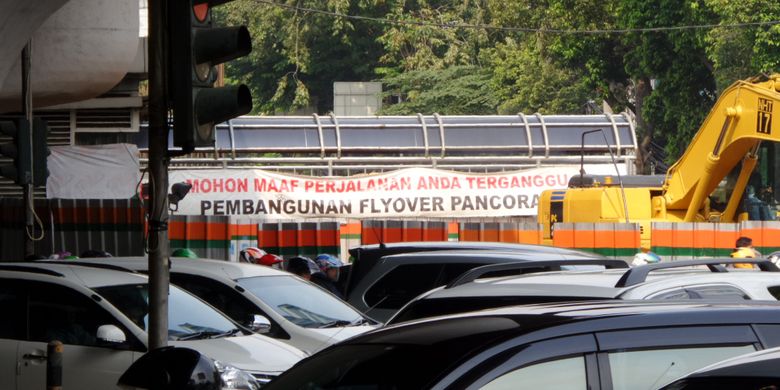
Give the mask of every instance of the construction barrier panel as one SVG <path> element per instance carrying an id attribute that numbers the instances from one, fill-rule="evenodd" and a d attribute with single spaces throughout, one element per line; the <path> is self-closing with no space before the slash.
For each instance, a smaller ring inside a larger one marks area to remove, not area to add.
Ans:
<path id="1" fill-rule="evenodd" d="M 773 252 L 780 251 L 780 221 L 744 221 L 739 224 L 740 236 L 750 237 L 753 241 L 753 246 L 765 256 L 767 256 Z"/>
<path id="2" fill-rule="evenodd" d="M 585 250 L 611 257 L 630 257 L 640 251 L 640 225 L 632 223 L 554 223 L 553 245 L 557 247 Z"/>
<path id="3" fill-rule="evenodd" d="M 194 251 L 199 257 L 215 259 L 229 259 L 229 254 L 231 246 L 231 241 L 229 235 L 229 230 L 230 221 L 228 216 L 184 216 L 177 215 L 169 217 L 169 233 L 170 247 L 171 251 L 181 248 L 186 248 Z"/>
<path id="4" fill-rule="evenodd" d="M 349 249 L 361 245 L 361 234 L 362 226 L 359 220 L 344 221 L 340 226 L 340 252 L 342 260 L 350 260 Z"/>
<path id="5" fill-rule="evenodd" d="M 505 222 L 466 222 L 459 225 L 459 241 L 473 241 L 496 242 L 514 243 L 535 244 L 541 244 L 542 232 L 540 225 L 535 223 Z"/>
<path id="6" fill-rule="evenodd" d="M 286 257 L 299 256 L 305 256 L 313 258 L 322 253 L 327 253 L 339 256 L 340 244 L 340 223 L 333 221 L 323 222 L 264 222 L 259 224 L 258 233 L 258 246 L 265 251 Z"/>
<path id="7" fill-rule="evenodd" d="M 666 260 L 688 259 L 702 257 L 728 257 L 733 250 L 737 238 L 741 235 L 739 224 L 733 223 L 683 223 L 653 222 L 651 226 L 651 250 Z"/>
<path id="8" fill-rule="evenodd" d="M 372 220 L 363 220 L 362 225 L 361 240 L 363 245 L 368 245 L 381 243 L 400 242 L 431 241 L 447 241 L 448 237 L 448 226 L 446 222 L 438 221 L 394 221 Z"/>
<path id="9" fill-rule="evenodd" d="M 138 200 L 85 200 L 39 199 L 34 202 L 34 209 L 43 228 L 42 239 L 34 241 L 35 255 L 46 256 L 59 252 L 67 251 L 76 256 L 88 250 L 104 250 L 115 256 L 139 256 L 144 254 L 144 219 L 141 204 Z M 25 208 L 22 199 L 0 198 L 0 261 L 19 261 L 24 259 L 25 225 Z M 37 222 L 34 236 L 41 236 L 40 227 Z"/>
<path id="10" fill-rule="evenodd" d="M 229 240 L 230 240 L 228 255 L 227 260 L 234 261 L 239 261 L 239 255 L 241 250 L 250 247 L 258 247 L 258 236 L 259 230 L 257 222 L 250 218 L 242 217 L 231 217 L 230 223 L 228 227 Z"/>

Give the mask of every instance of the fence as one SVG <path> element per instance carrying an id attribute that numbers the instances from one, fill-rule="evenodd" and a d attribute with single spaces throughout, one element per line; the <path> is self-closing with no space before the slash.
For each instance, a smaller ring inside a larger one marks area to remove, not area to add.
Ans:
<path id="1" fill-rule="evenodd" d="M 587 250 L 607 256 L 614 257 L 623 257 L 632 256 L 638 252 L 640 247 L 640 228 L 639 224 L 627 223 L 556 223 L 554 227 L 553 246 Z"/>
<path id="2" fill-rule="evenodd" d="M 144 254 L 144 219 L 140 202 L 136 200 L 53 200 L 42 199 L 34 201 L 34 209 L 43 227 L 43 239 L 34 242 L 35 254 L 46 255 L 61 251 L 68 251 L 75 255 L 90 249 L 101 249 L 118 256 L 135 256 Z M 4 261 L 20 260 L 24 258 L 24 248 L 23 243 L 25 239 L 24 206 L 22 199 L 0 198 L 0 259 Z M 36 232 L 40 234 L 37 224 Z"/>
<path id="3" fill-rule="evenodd" d="M 406 241 L 487 241 L 534 244 L 542 243 L 541 228 L 538 224 L 518 221 L 492 219 L 485 221 L 404 221 L 382 220 L 348 221 L 273 221 L 255 218 L 223 216 L 173 216 L 169 219 L 169 235 L 171 250 L 188 247 L 202 257 L 236 261 L 241 249 L 253 246 L 287 257 L 298 255 L 315 256 L 319 253 L 331 253 L 346 258 L 348 249 L 360 245 Z M 141 203 L 136 200 L 46 200 L 35 201 L 35 209 L 43 227 L 43 239 L 35 242 L 35 253 L 45 255 L 66 250 L 77 255 L 89 249 L 101 249 L 118 256 L 139 256 L 144 254 L 144 217 Z M 737 223 L 652 223 L 651 249 L 666 259 L 728 256 L 738 236 L 752 237 L 755 248 L 765 254 L 780 250 L 780 222 L 751 222 Z M 613 257 L 631 257 L 640 247 L 639 224 L 575 223 L 558 223 L 554 225 L 553 246 L 591 251 Z M 24 256 L 24 208 L 21 200 L 0 198 L 0 259 L 6 261 L 22 260 Z"/>

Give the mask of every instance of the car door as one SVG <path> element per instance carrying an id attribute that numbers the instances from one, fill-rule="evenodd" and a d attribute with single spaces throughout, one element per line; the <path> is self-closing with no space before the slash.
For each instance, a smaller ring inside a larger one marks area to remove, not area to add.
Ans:
<path id="1" fill-rule="evenodd" d="M 63 366 L 63 389 L 105 389 L 116 388 L 116 382 L 121 375 L 141 353 L 133 351 L 129 346 L 126 348 L 103 345 L 95 338 L 99 325 L 114 324 L 124 331 L 129 340 L 133 337 L 113 316 L 95 302 L 98 296 L 88 297 L 79 292 L 67 287 L 55 284 L 42 282 L 29 282 L 25 284 L 27 290 L 28 339 L 19 342 L 17 357 L 19 364 L 17 383 L 17 389 L 43 389 L 46 385 L 46 351 L 48 342 L 55 339 L 63 342 L 62 368 Z"/>
<path id="2" fill-rule="evenodd" d="M 18 281 L 11 279 L 0 279 L 0 313 L 3 313 L 3 318 L 0 322 L 0 378 L 2 378 L 2 388 L 16 389 L 17 361 L 17 357 L 19 342 L 26 337 L 25 326 L 25 301 L 26 297 Z"/>
<path id="3" fill-rule="evenodd" d="M 761 348 L 759 340 L 752 328 L 748 325 L 729 325 L 725 326 L 703 326 L 671 327 L 603 332 L 596 333 L 600 350 L 598 354 L 599 375 L 602 389 L 626 390 L 631 389 L 656 389 L 678 378 L 705 366 L 733 357 L 754 351 Z"/>
<path id="4" fill-rule="evenodd" d="M 572 335 L 529 343 L 520 342 L 514 346 L 504 347 L 506 350 L 499 352 L 502 347 L 497 347 L 466 362 L 434 386 L 433 389 L 506 390 L 530 390 L 545 389 L 568 390 L 586 390 L 597 389 L 599 384 L 596 360 L 597 343 L 593 334 Z"/>

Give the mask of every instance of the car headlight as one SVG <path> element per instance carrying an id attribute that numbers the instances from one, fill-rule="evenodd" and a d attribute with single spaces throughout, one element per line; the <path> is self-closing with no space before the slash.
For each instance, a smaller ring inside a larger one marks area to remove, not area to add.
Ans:
<path id="1" fill-rule="evenodd" d="M 222 379 L 222 389 L 258 390 L 262 386 L 252 375 L 245 371 L 219 361 L 215 361 L 215 363 Z"/>

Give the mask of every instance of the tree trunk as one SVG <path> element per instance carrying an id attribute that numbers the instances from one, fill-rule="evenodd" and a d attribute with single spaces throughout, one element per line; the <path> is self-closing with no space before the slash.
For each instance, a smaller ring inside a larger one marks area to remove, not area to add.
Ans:
<path id="1" fill-rule="evenodd" d="M 635 113 L 637 129 L 637 134 L 640 141 L 639 146 L 637 151 L 636 168 L 637 173 L 641 174 L 652 173 L 648 164 L 651 154 L 651 143 L 653 140 L 653 127 L 651 123 L 646 122 L 643 113 L 643 105 L 645 98 L 649 96 L 652 91 L 649 78 L 640 78 L 635 81 Z"/>

